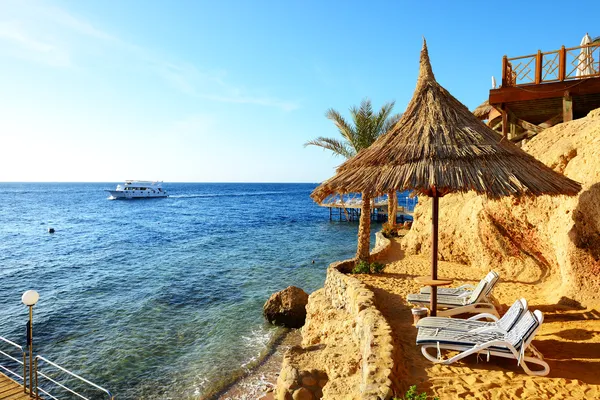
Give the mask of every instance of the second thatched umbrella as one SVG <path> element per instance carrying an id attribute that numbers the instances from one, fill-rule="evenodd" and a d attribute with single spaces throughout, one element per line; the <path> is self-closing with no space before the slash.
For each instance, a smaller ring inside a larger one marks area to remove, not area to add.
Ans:
<path id="1" fill-rule="evenodd" d="M 432 279 L 437 279 L 437 254 L 439 198 L 449 193 L 474 191 L 493 199 L 507 196 L 574 195 L 581 190 L 580 184 L 552 170 L 536 159 L 511 143 L 500 140 L 496 133 L 477 119 L 471 112 L 436 81 L 431 68 L 425 40 L 421 54 L 419 75 L 414 95 L 402 117 L 392 129 L 369 147 L 341 165 L 334 176 L 317 187 L 310 196 L 319 203 L 334 195 L 353 192 L 362 193 L 364 206 L 374 196 L 393 191 L 411 190 L 416 194 L 432 197 L 433 209 L 432 234 Z M 363 207 L 360 222 L 357 255 L 357 260 L 369 260 L 370 213 L 368 208 Z M 435 316 L 437 293 L 436 288 L 432 287 L 431 312 Z"/>

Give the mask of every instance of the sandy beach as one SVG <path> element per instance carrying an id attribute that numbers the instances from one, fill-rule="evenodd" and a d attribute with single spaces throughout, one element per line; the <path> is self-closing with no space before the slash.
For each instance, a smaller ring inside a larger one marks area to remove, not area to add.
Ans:
<path id="1" fill-rule="evenodd" d="M 499 399 L 512 398 L 547 399 L 600 398 L 600 314 L 598 310 L 584 308 L 573 302 L 563 301 L 556 305 L 546 303 L 547 291 L 553 289 L 544 286 L 544 278 L 539 282 L 524 280 L 500 280 L 493 293 L 503 311 L 518 298 L 526 297 L 530 310 L 540 309 L 544 314 L 544 322 L 533 343 L 543 354 L 551 369 L 547 377 L 527 376 L 514 360 L 493 358 L 486 362 L 473 356 L 449 366 L 435 365 L 424 358 L 415 344 L 417 330 L 412 326 L 411 306 L 405 300 L 408 293 L 418 293 L 420 287 L 412 278 L 430 273 L 430 258 L 418 256 L 404 256 L 397 239 L 393 245 L 383 274 L 358 276 L 375 294 L 378 307 L 391 326 L 395 343 L 394 354 L 394 383 L 402 392 L 415 383 L 420 391 L 425 391 L 442 399 L 464 398 L 469 399 Z M 476 283 L 486 273 L 463 264 L 440 261 L 439 270 L 440 277 L 453 279 L 456 286 L 466 283 Z"/>

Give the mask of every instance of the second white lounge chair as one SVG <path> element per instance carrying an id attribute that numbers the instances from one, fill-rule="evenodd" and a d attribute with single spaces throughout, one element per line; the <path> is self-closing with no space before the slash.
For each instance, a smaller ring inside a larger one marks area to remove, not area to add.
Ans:
<path id="1" fill-rule="evenodd" d="M 453 296 L 437 295 L 437 315 L 445 317 L 465 313 L 476 313 L 485 312 L 493 314 L 495 317 L 500 317 L 494 306 L 488 299 L 494 286 L 498 280 L 498 275 L 492 271 L 494 278 L 490 281 L 483 279 L 477 286 L 469 296 Z M 408 294 L 407 301 L 413 304 L 421 306 L 428 306 L 430 302 L 431 298 L 430 294 Z"/>
<path id="2" fill-rule="evenodd" d="M 534 313 L 526 311 L 518 322 L 505 334 L 498 332 L 483 332 L 479 333 L 454 331 L 448 329 L 430 328 L 424 327 L 419 329 L 417 337 L 417 345 L 421 345 L 422 354 L 429 360 L 435 363 L 451 364 L 472 354 L 484 354 L 489 362 L 490 356 L 495 356 L 515 359 L 528 375 L 546 376 L 550 369 L 548 364 L 544 361 L 541 353 L 530 344 L 543 322 L 543 314 L 537 309 Z M 447 359 L 442 358 L 443 350 L 457 351 L 460 353 Z M 540 370 L 532 370 L 528 364 L 535 364 L 543 368 Z M 437 356 L 430 355 L 429 348 L 437 352 Z"/>

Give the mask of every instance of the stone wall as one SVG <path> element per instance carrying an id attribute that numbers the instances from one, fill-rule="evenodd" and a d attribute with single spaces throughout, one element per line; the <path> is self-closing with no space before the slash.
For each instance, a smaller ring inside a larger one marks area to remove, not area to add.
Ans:
<path id="1" fill-rule="evenodd" d="M 380 261 L 385 258 L 388 254 L 391 248 L 391 244 L 390 240 L 383 236 L 382 232 L 376 232 L 376 243 L 374 248 L 370 254 L 370 258 L 371 262 Z"/>
<path id="2" fill-rule="evenodd" d="M 333 263 L 328 267 L 324 290 L 328 300 L 334 308 L 345 310 L 350 321 L 352 339 L 360 353 L 360 362 L 357 370 L 359 387 L 354 388 L 350 398 L 375 400 L 380 399 L 388 399 L 392 393 L 390 377 L 393 365 L 392 355 L 393 349 L 391 330 L 383 315 L 376 308 L 374 294 L 359 280 L 347 273 L 355 266 L 352 259 Z M 319 385 L 305 385 L 314 381 L 327 384 L 327 377 L 317 369 L 310 371 L 301 371 L 294 361 L 298 353 L 307 351 L 310 349 L 293 348 L 286 354 L 277 386 L 277 398 L 282 400 L 297 399 L 318 399 L 323 392 L 323 387 Z M 372 261 L 383 259 L 392 244 L 379 232 L 376 237 L 376 245 L 371 254 Z"/>

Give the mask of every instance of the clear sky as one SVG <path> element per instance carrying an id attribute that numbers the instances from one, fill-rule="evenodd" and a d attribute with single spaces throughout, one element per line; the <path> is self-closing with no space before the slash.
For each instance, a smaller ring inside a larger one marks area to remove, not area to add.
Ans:
<path id="1" fill-rule="evenodd" d="M 121 181 L 127 179 L 159 179 L 171 182 L 318 182 L 330 177 L 342 160 L 317 147 L 303 148 L 304 141 L 320 136 L 339 136 L 334 124 L 323 116 L 330 106 L 348 115 L 347 109 L 369 96 L 376 107 L 395 99 L 397 113 L 403 111 L 415 87 L 422 36 L 426 36 L 436 79 L 471 110 L 487 98 L 493 74 L 499 82 L 503 54 L 512 57 L 577 45 L 587 31 L 593 38 L 600 35 L 600 1 L 571 3 L 546 1 L 483 2 L 479 1 L 260 1 L 142 1 L 126 0 L 46 1 L 0 0 L 0 181 Z"/>

